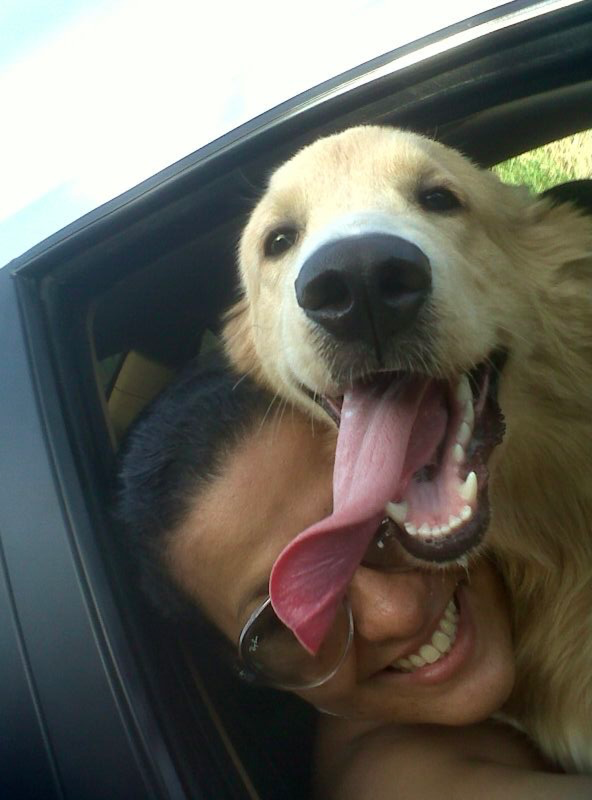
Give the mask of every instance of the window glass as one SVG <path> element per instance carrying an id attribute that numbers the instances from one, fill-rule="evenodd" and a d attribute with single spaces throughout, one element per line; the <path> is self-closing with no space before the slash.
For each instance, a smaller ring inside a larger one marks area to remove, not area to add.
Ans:
<path id="1" fill-rule="evenodd" d="M 587 130 L 555 141 L 512 158 L 493 167 L 493 169 L 504 182 L 514 184 L 525 184 L 538 194 L 552 186 L 574 180 L 592 178 L 592 130 Z"/>

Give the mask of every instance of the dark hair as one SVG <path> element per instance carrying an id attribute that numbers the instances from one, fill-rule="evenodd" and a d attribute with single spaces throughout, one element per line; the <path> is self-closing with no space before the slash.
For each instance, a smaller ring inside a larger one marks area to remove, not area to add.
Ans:
<path id="1" fill-rule="evenodd" d="M 195 609 L 194 601 L 188 601 L 173 584 L 166 572 L 162 556 L 164 539 L 186 518 L 201 488 L 219 475 L 223 456 L 261 420 L 272 399 L 248 379 L 234 373 L 222 356 L 216 355 L 205 364 L 194 361 L 144 410 L 127 435 L 120 450 L 114 515 L 124 535 L 125 545 L 138 572 L 144 593 L 158 610 L 168 616 L 192 616 Z"/>
<path id="2" fill-rule="evenodd" d="M 244 686 L 236 679 L 235 662 L 236 648 L 174 584 L 166 571 L 163 556 L 164 539 L 186 518 L 201 488 L 221 474 L 224 456 L 262 421 L 273 399 L 247 378 L 237 376 L 221 356 L 213 356 L 205 363 L 192 362 L 142 413 L 130 430 L 120 449 L 114 513 L 131 571 L 136 573 L 144 595 L 166 621 L 167 630 L 172 626 L 198 668 L 202 679 L 216 700 L 216 712 L 243 751 L 251 755 L 250 769 L 266 797 L 302 798 L 310 795 L 310 771 L 316 715 L 313 709 L 295 696 L 270 689 Z"/>

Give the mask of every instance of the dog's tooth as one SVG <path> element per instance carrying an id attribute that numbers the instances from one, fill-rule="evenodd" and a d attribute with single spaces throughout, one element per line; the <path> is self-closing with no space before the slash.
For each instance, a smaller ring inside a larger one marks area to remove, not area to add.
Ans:
<path id="1" fill-rule="evenodd" d="M 392 521 L 400 525 L 404 524 L 406 520 L 408 511 L 408 503 L 404 501 L 400 503 L 388 502 L 385 508 L 386 513 Z"/>
<path id="2" fill-rule="evenodd" d="M 462 521 L 466 521 L 470 519 L 471 518 L 473 513 L 473 509 L 468 505 L 464 505 L 459 514 Z"/>
<path id="3" fill-rule="evenodd" d="M 476 473 L 472 470 L 465 480 L 460 486 L 458 492 L 461 497 L 469 504 L 473 504 L 477 500 L 478 485 Z"/>
<path id="4" fill-rule="evenodd" d="M 432 535 L 439 535 L 441 532 L 441 526 L 432 526 L 431 531 Z"/>
<path id="5" fill-rule="evenodd" d="M 444 524 L 440 526 L 440 530 L 442 534 L 446 534 L 450 533 L 450 527 L 448 524 Z"/>
<path id="6" fill-rule="evenodd" d="M 462 445 L 458 443 L 454 445 L 452 452 L 453 459 L 457 464 L 461 464 L 464 462 L 465 454 L 464 447 L 463 449 Z"/>
<path id="7" fill-rule="evenodd" d="M 448 522 L 450 529 L 454 529 L 458 527 L 462 524 L 462 520 L 458 516 L 452 515 L 449 518 L 449 522 Z"/>
<path id="8" fill-rule="evenodd" d="M 467 423 L 463 421 L 459 427 L 457 434 L 457 441 L 463 448 L 467 445 L 471 438 L 472 434 L 472 429 Z"/>
<path id="9" fill-rule="evenodd" d="M 462 407 L 466 406 L 468 402 L 472 402 L 472 393 L 467 375 L 463 374 L 460 378 L 456 390 L 456 397 L 459 403 Z"/>
<path id="10" fill-rule="evenodd" d="M 427 535 L 431 533 L 431 527 L 426 524 L 428 523 L 425 523 L 421 525 L 422 526 L 418 529 L 418 533 L 421 535 Z"/>
<path id="11" fill-rule="evenodd" d="M 405 522 L 404 527 L 406 531 L 409 535 L 413 536 L 417 535 L 418 531 L 416 526 L 410 523 L 406 523 Z"/>

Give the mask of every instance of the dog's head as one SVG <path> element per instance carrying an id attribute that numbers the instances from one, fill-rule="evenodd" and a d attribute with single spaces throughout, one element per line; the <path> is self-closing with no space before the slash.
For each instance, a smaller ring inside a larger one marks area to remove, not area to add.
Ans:
<path id="1" fill-rule="evenodd" d="M 532 232 L 544 214 L 543 206 L 522 189 L 505 186 L 490 172 L 478 169 L 458 153 L 416 134 L 380 127 L 358 127 L 315 142 L 278 169 L 247 224 L 240 244 L 240 273 L 245 295 L 231 314 L 225 330 L 229 353 L 239 368 L 256 375 L 282 397 L 340 424 L 339 456 L 358 461 L 357 474 L 366 476 L 356 491 L 348 477 L 342 492 L 368 493 L 381 477 L 386 486 L 383 499 L 404 546 L 414 555 L 436 561 L 454 559 L 479 541 L 488 523 L 486 460 L 504 432 L 496 395 L 499 372 L 507 358 L 525 361 L 535 339 L 537 293 L 553 267 L 545 262 L 545 237 Z"/>

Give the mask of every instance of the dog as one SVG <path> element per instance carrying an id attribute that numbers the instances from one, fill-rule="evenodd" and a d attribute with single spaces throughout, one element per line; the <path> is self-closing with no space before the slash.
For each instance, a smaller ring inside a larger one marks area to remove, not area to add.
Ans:
<path id="1" fill-rule="evenodd" d="M 568 204 L 534 196 L 525 188 L 505 185 L 490 171 L 479 169 L 459 153 L 423 136 L 386 127 L 360 126 L 315 141 L 277 169 L 244 229 L 238 251 L 242 296 L 227 315 L 224 332 L 226 350 L 236 368 L 319 420 L 334 419 L 343 428 L 354 411 L 379 433 L 349 432 L 370 455 L 383 445 L 382 427 L 391 412 L 373 409 L 389 393 L 402 408 L 388 442 L 398 453 L 388 479 L 397 489 L 387 504 L 402 545 L 420 562 L 444 565 L 485 547 L 493 551 L 509 589 L 513 607 L 517 672 L 516 686 L 503 714 L 532 737 L 547 756 L 567 770 L 592 771 L 592 270 L 592 218 Z"/>

